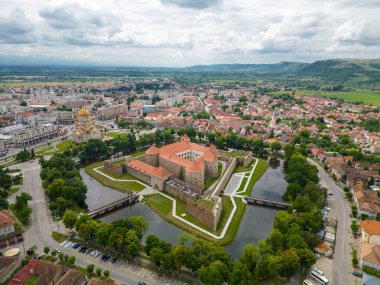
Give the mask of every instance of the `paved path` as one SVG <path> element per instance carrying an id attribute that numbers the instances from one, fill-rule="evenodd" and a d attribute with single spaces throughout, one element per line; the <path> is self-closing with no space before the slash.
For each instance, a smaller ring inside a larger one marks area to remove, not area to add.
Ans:
<path id="1" fill-rule="evenodd" d="M 102 262 L 99 258 L 95 259 L 87 255 L 82 254 L 73 249 L 65 248 L 52 239 L 51 234 L 52 231 L 59 231 L 58 224 L 53 222 L 50 215 L 42 186 L 42 182 L 40 176 L 40 166 L 36 160 L 23 168 L 24 176 L 24 187 L 25 191 L 31 194 L 33 199 L 30 203 L 32 210 L 32 225 L 24 234 L 25 241 L 24 242 L 26 249 L 36 244 L 41 252 L 45 245 L 53 249 L 57 248 L 65 253 L 76 257 L 76 264 L 85 268 L 89 264 L 93 264 L 97 267 L 110 270 L 110 277 L 120 284 L 126 284 L 137 285 L 139 281 L 143 281 L 149 284 L 157 285 L 162 284 L 171 284 L 178 285 L 183 283 L 172 279 L 167 279 L 163 280 L 158 274 L 154 272 L 136 265 L 128 265 L 121 263 L 114 265 Z M 63 230 L 61 225 L 61 230 Z"/>
<path id="2" fill-rule="evenodd" d="M 351 220 L 349 216 L 350 212 L 349 205 L 345 198 L 344 193 L 329 176 L 319 164 L 308 158 L 308 162 L 313 165 L 317 166 L 321 180 L 321 181 L 334 196 L 336 198 L 338 223 L 336 234 L 335 251 L 333 261 L 333 272 L 338 274 L 333 274 L 333 276 L 328 276 L 331 284 L 338 285 L 349 285 L 354 284 L 354 279 L 352 275 L 352 263 L 351 248 L 350 244 L 351 238 L 350 226 Z"/>

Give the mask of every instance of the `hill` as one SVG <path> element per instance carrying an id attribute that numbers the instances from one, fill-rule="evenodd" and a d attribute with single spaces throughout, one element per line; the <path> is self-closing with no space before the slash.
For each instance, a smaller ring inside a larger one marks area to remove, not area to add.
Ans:
<path id="1" fill-rule="evenodd" d="M 238 73 L 248 75 L 248 74 L 269 77 L 275 75 L 280 77 L 277 79 L 288 79 L 295 80 L 299 79 L 307 81 L 317 81 L 321 84 L 345 84 L 361 88 L 380 87 L 380 59 L 333 59 L 331 60 L 323 60 L 312 63 L 292 62 L 282 62 L 275 64 L 227 64 L 201 65 L 193 66 L 181 69 L 186 72 L 203 73 Z"/>

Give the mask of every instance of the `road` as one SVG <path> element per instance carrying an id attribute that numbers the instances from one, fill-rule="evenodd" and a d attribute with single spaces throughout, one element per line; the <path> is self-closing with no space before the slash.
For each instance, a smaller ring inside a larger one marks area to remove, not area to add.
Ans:
<path id="1" fill-rule="evenodd" d="M 31 246 L 36 245 L 41 253 L 45 246 L 49 246 L 51 250 L 57 248 L 65 253 L 76 257 L 76 264 L 84 268 L 89 264 L 93 264 L 97 267 L 110 270 L 110 277 L 120 284 L 126 284 L 137 285 L 139 281 L 143 281 L 149 284 L 169 284 L 178 285 L 183 283 L 176 280 L 161 277 L 156 273 L 145 268 L 135 265 L 129 265 L 120 261 L 115 264 L 102 262 L 99 257 L 96 259 L 87 255 L 79 253 L 77 250 L 65 248 L 56 242 L 51 236 L 51 232 L 58 229 L 59 225 L 51 219 L 42 185 L 42 181 L 40 177 L 40 166 L 37 160 L 32 162 L 24 163 L 20 167 L 24 173 L 24 191 L 31 194 L 33 199 L 30 203 L 32 210 L 31 227 L 24 233 L 24 244 L 26 249 Z M 61 225 L 61 230 L 63 230 Z"/>
<path id="2" fill-rule="evenodd" d="M 344 196 L 344 191 L 337 186 L 334 181 L 319 164 L 308 158 L 308 162 L 313 165 L 317 166 L 322 185 L 324 186 L 334 195 L 336 204 L 336 212 L 338 223 L 336 234 L 336 239 L 333 263 L 333 275 L 330 283 L 336 285 L 350 285 L 355 283 L 352 274 L 353 269 L 351 261 L 352 259 L 350 241 L 351 243 L 351 234 L 350 227 L 351 223 L 350 214 L 350 207 Z"/>

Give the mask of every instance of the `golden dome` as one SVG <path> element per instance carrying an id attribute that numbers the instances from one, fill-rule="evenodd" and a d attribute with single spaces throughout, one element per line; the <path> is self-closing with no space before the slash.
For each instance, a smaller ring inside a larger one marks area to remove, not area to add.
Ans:
<path id="1" fill-rule="evenodd" d="M 79 115 L 83 116 L 87 116 L 90 115 L 90 111 L 84 108 L 79 111 Z"/>

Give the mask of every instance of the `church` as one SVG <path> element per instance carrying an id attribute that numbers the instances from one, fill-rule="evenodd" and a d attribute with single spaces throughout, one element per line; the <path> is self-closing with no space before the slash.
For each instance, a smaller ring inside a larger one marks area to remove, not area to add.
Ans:
<path id="1" fill-rule="evenodd" d="M 81 143 L 86 142 L 91 139 L 101 139 L 103 136 L 102 132 L 98 129 L 97 128 L 95 122 L 95 116 L 92 115 L 88 109 L 82 108 L 75 116 L 75 128 L 72 136 L 72 140 L 76 143 Z"/>

